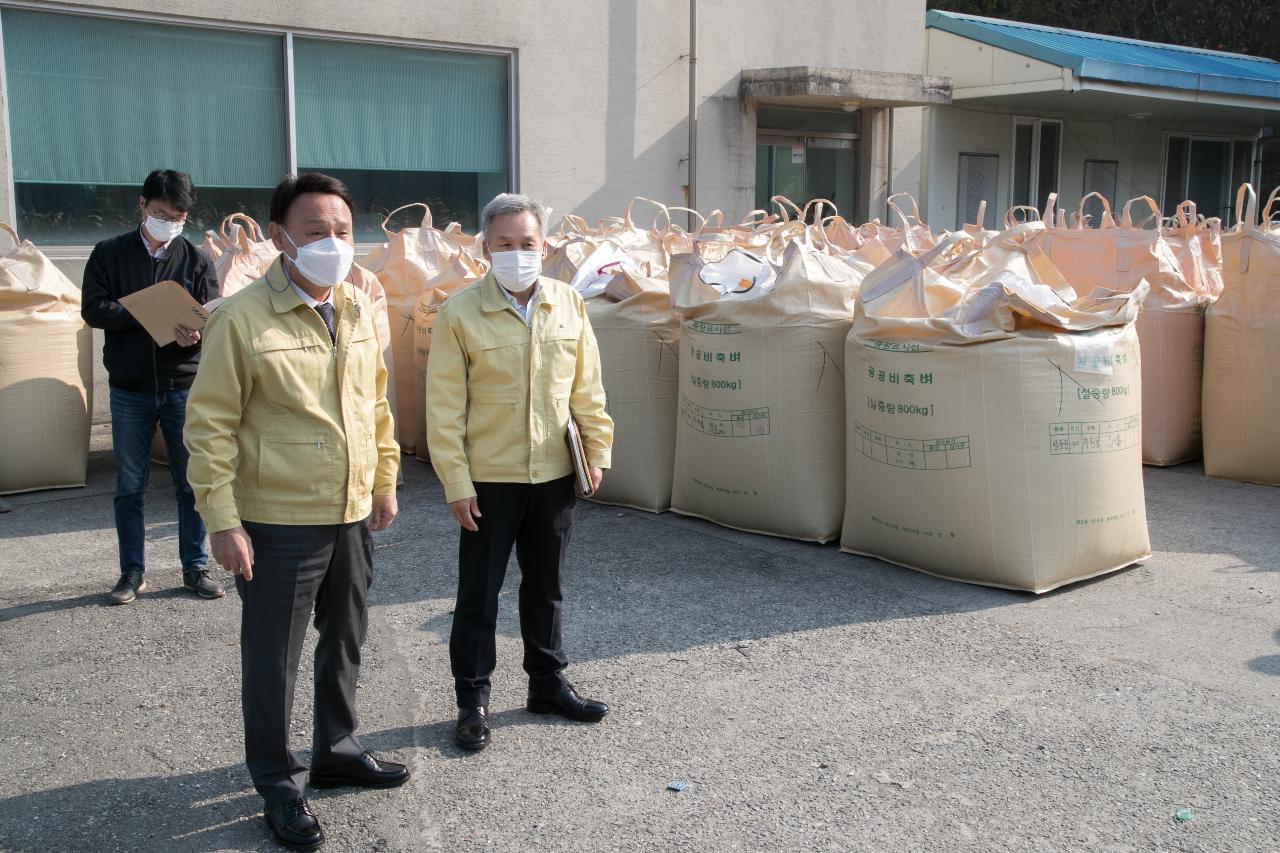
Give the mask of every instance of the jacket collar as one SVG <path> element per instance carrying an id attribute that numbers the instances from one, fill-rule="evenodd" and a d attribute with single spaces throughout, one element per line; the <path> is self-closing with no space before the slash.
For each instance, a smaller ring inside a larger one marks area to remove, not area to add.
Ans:
<path id="1" fill-rule="evenodd" d="M 283 268 L 282 256 L 277 256 L 268 269 L 265 275 L 272 306 L 276 313 L 287 313 L 305 304 L 298 295 Z M 346 302 L 352 301 L 352 293 L 346 281 L 334 288 L 333 301 L 336 307 L 340 299 Z"/>
<path id="2" fill-rule="evenodd" d="M 504 297 L 500 286 L 490 271 L 475 285 L 481 289 L 482 299 L 482 310 L 487 313 L 493 313 L 511 310 L 511 306 Z M 551 280 L 542 275 L 539 280 L 542 287 L 540 295 L 539 306 L 544 305 L 554 306 L 559 301 L 554 288 L 550 286 Z"/>

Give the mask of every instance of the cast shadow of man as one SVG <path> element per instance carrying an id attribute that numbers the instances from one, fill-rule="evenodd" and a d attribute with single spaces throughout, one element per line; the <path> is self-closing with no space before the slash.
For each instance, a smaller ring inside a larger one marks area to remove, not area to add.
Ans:
<path id="1" fill-rule="evenodd" d="M 200 772 L 128 779 L 104 779 L 0 799 L 0 849 L 8 851 L 133 851 L 145 849 L 199 852 L 221 850 L 276 850 L 261 816 L 261 800 L 249 785 L 244 767 L 237 765 Z"/>

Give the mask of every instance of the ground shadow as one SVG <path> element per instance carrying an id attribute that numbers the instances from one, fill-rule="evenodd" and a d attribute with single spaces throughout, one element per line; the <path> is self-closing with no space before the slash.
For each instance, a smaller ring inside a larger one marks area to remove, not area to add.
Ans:
<path id="1" fill-rule="evenodd" d="M 604 659 L 632 654 L 674 652 L 697 646 L 730 643 L 826 627 L 985 609 L 1030 601 L 1026 594 L 945 581 L 873 560 L 841 553 L 835 544 L 821 545 L 741 533 L 697 520 L 580 502 L 565 577 L 564 629 L 573 661 Z M 412 489 L 415 500 L 402 499 L 402 515 L 377 552 L 372 605 L 396 605 L 425 599 L 437 602 L 419 625 L 440 642 L 448 642 L 457 577 L 457 526 L 445 512 L 437 483 Z M 519 637 L 517 603 L 520 573 L 513 559 L 501 597 L 499 635 Z"/>
<path id="2" fill-rule="evenodd" d="M 156 776 L 134 779 L 107 779 L 0 799 L 0 850 L 37 853 L 48 851 L 132 851 L 148 849 L 169 851 L 272 850 L 275 846 L 261 817 L 261 800 L 248 785 L 243 765 L 193 773 Z"/>
<path id="3" fill-rule="evenodd" d="M 1250 670 L 1261 674 L 1275 676 L 1280 676 L 1280 654 L 1273 654 L 1256 657 L 1248 662 L 1247 666 Z M 1274 637 L 1277 643 L 1280 644 L 1280 630 L 1276 630 Z"/>
<path id="4" fill-rule="evenodd" d="M 108 590 L 67 598 L 57 598 L 24 603 L 0 608 L 0 623 L 37 615 L 81 608 L 108 607 L 116 606 L 110 600 Z M 192 592 L 181 586 L 154 588 L 149 580 L 147 590 L 139 595 L 149 599 L 161 599 L 188 598 L 196 600 Z"/>

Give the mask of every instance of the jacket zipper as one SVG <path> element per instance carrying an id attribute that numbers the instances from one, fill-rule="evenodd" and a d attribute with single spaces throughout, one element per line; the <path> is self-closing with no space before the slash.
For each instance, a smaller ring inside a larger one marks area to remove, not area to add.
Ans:
<path id="1" fill-rule="evenodd" d="M 158 372 L 158 359 L 157 355 L 158 345 L 151 339 L 151 356 L 153 371 L 153 393 L 160 394 L 160 386 Z M 158 283 L 160 260 L 152 256 L 153 286 Z"/>

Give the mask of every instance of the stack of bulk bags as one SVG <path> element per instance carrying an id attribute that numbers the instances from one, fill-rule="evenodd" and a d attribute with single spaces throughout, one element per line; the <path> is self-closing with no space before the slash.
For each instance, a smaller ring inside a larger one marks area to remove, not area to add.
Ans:
<path id="1" fill-rule="evenodd" d="M 448 233 L 435 229 L 429 207 L 421 202 L 393 210 L 382 222 L 388 241 L 361 260 L 361 265 L 376 275 L 384 290 L 389 316 L 393 373 L 395 382 L 395 413 L 401 450 L 427 460 L 425 421 L 425 376 L 432 326 L 440 305 L 448 296 L 482 277 L 487 269 L 485 262 L 476 258 L 473 238 L 467 238 L 455 228 Z M 393 234 L 386 226 L 393 215 L 410 207 L 422 207 L 423 215 L 420 226 L 405 228 Z"/>
<path id="2" fill-rule="evenodd" d="M 0 436 L 0 494 L 85 485 L 89 443 L 92 377 L 92 343 L 90 329 L 81 321 L 81 292 L 30 241 L 22 241 L 8 224 L 0 224 L 15 246 L 0 257 Z"/>
<path id="3" fill-rule="evenodd" d="M 679 210 L 642 197 L 635 197 L 629 202 L 623 217 L 604 220 L 597 229 L 589 227 L 579 216 L 564 216 L 559 234 L 548 235 L 548 243 L 553 247 L 543 265 L 543 275 L 568 283 L 587 299 L 600 295 L 613 277 L 624 268 L 646 277 L 659 277 L 665 272 L 669 256 L 668 244 L 685 245 L 672 226 L 670 210 Z M 632 216 L 636 201 L 655 206 L 658 210 L 653 225 L 647 228 L 635 225 Z"/>
<path id="4" fill-rule="evenodd" d="M 787 246 L 780 269 L 728 242 L 699 243 L 694 252 L 673 255 L 669 275 L 674 306 L 682 317 L 679 408 L 672 505 L 675 511 L 745 530 L 821 543 L 838 536 L 844 498 L 842 454 L 844 397 L 840 348 L 852 320 L 852 298 L 861 279 L 860 273 L 801 239 Z"/>
<path id="5" fill-rule="evenodd" d="M 679 346 L 679 319 L 673 310 L 666 275 L 666 244 L 672 235 L 670 213 L 664 205 L 637 197 L 629 204 L 624 217 L 593 230 L 577 217 L 566 217 L 562 232 L 548 240 L 556 245 L 543 272 L 567 282 L 584 298 L 587 312 L 597 341 L 608 408 L 616 426 L 612 467 L 592 500 L 656 512 L 670 508 L 672 471 L 674 459 Z M 636 200 L 657 205 L 659 218 L 649 230 L 636 227 L 631 216 Z"/>
<path id="6" fill-rule="evenodd" d="M 968 287 L 931 268 L 929 254 L 918 258 L 900 255 L 864 279 L 846 348 L 848 487 L 841 548 L 956 580 L 1038 592 L 1126 566 L 1149 555 L 1140 448 L 1141 361 L 1134 323 L 1146 285 L 1126 294 L 1100 293 L 1081 299 L 1068 289 L 1031 282 L 1011 265 L 982 286 Z"/>
<path id="7" fill-rule="evenodd" d="M 1151 286 L 1136 325 L 1143 352 L 1143 459 L 1147 464 L 1172 465 L 1201 456 L 1201 383 L 1205 309 L 1220 293 L 1216 219 L 1203 224 L 1187 220 L 1185 207 L 1179 228 L 1163 228 L 1157 203 L 1147 196 L 1128 201 L 1117 224 L 1104 197 L 1091 193 L 1102 203 L 1103 213 L 1098 228 L 1087 228 L 1083 207 L 1089 196 L 1082 200 L 1074 228 L 1050 228 L 1049 257 L 1075 287 L 1086 290 L 1097 287 L 1130 292 L 1145 280 Z M 1134 221 L 1132 210 L 1136 204 L 1147 209 L 1150 228 Z M 1046 222 L 1052 219 L 1052 201 L 1046 211 Z"/>
<path id="8" fill-rule="evenodd" d="M 616 425 L 612 466 L 592 500 L 656 512 L 670 509 L 675 456 L 680 334 L 680 320 L 672 308 L 669 287 L 665 278 L 619 272 L 608 285 L 603 296 L 586 301 L 587 313 L 598 343 L 608 410 Z"/>
<path id="9" fill-rule="evenodd" d="M 1208 309 L 1205 345 L 1203 410 L 1205 471 L 1207 475 L 1280 486 L 1280 382 L 1276 381 L 1280 363 L 1280 224 L 1271 222 L 1272 208 L 1280 189 L 1273 191 L 1264 211 L 1261 225 L 1256 224 L 1257 199 L 1251 186 L 1242 186 L 1237 200 L 1237 226 L 1221 236 L 1224 287 L 1221 298 Z M 1241 210 L 1246 192 L 1249 198 L 1247 209 Z"/>

